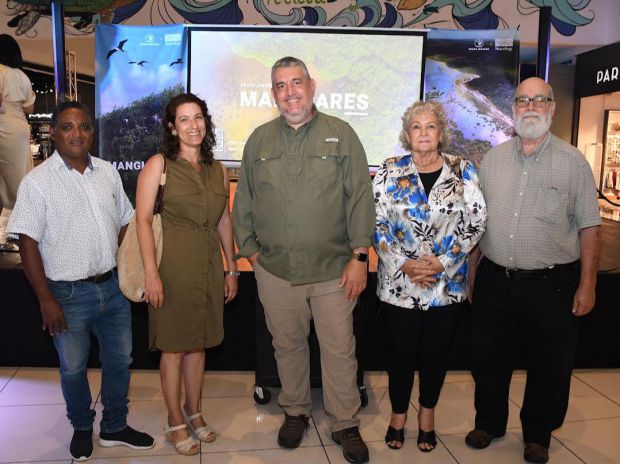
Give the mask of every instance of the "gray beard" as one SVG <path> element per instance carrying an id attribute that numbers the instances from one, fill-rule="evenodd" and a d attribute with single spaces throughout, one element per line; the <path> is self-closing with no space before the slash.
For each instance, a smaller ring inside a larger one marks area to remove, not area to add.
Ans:
<path id="1" fill-rule="evenodd" d="M 515 131 L 521 138 L 530 139 L 537 139 L 541 137 L 549 131 L 552 121 L 552 117 L 550 113 L 547 113 L 546 117 L 543 118 L 539 113 L 529 112 L 524 113 L 522 116 L 516 116 L 513 111 L 513 123 Z M 525 121 L 525 116 L 534 115 L 538 117 L 537 122 L 529 122 Z"/>

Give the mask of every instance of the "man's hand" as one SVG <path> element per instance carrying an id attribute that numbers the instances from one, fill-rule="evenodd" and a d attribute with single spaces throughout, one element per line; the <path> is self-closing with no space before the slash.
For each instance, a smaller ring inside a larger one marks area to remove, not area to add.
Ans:
<path id="1" fill-rule="evenodd" d="M 342 274 L 339 285 L 340 288 L 345 288 L 345 301 L 355 301 L 360 294 L 365 289 L 367 280 L 367 269 L 366 262 L 361 262 L 353 258 L 345 267 Z"/>
<path id="2" fill-rule="evenodd" d="M 254 267 L 254 265 L 256 262 L 258 256 L 258 252 L 253 255 L 246 258 L 249 262 L 252 267 Z"/>
<path id="3" fill-rule="evenodd" d="M 53 296 L 51 298 L 41 301 L 40 306 L 43 322 L 42 329 L 49 332 L 50 336 L 59 335 L 67 331 L 67 326 L 62 308 L 58 302 Z"/>
<path id="4" fill-rule="evenodd" d="M 591 286 L 579 285 L 575 293 L 573 303 L 572 311 L 575 316 L 583 316 L 589 313 L 593 308 L 595 301 L 595 288 Z"/>

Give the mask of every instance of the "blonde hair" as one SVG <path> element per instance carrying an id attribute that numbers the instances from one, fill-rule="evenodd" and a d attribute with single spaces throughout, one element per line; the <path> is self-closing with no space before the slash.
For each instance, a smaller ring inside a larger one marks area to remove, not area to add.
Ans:
<path id="1" fill-rule="evenodd" d="M 412 147 L 408 136 L 408 132 L 411 126 L 411 121 L 413 117 L 426 112 L 433 113 L 437 118 L 440 131 L 440 139 L 438 148 L 441 149 L 450 143 L 450 136 L 446 114 L 442 104 L 435 101 L 417 101 L 406 109 L 402 117 L 402 127 L 399 138 L 402 147 L 407 151 L 411 151 Z"/>

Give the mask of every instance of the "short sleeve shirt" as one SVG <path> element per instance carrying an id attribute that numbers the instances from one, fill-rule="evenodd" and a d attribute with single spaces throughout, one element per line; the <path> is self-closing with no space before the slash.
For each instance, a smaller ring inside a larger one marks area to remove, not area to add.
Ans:
<path id="1" fill-rule="evenodd" d="M 537 150 L 527 157 L 521 152 L 520 138 L 514 138 L 492 149 L 485 155 L 479 171 L 480 184 L 485 198 L 488 212 L 487 229 L 480 242 L 481 252 L 490 260 L 504 267 L 523 269 L 537 269 L 579 260 L 580 254 L 579 230 L 601 224 L 595 184 L 591 168 L 581 152 L 552 134 L 548 134 Z"/>
<path id="2" fill-rule="evenodd" d="M 124 191 L 119 174 L 109 162 L 91 156 L 89 165 L 82 174 L 73 169 L 56 152 L 50 158 L 29 173 L 22 181 L 18 189 L 17 200 L 7 226 L 8 235 L 16 239 L 21 233 L 37 241 L 42 258 L 46 276 L 51 280 L 62 281 L 74 281 L 105 272 L 115 267 L 119 230 L 130 221 L 133 215 L 133 208 Z"/>

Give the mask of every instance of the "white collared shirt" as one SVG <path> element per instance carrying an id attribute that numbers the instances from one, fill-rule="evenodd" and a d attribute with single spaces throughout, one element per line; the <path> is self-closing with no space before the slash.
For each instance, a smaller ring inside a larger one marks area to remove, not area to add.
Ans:
<path id="1" fill-rule="evenodd" d="M 82 175 L 66 163 L 56 151 L 51 157 L 24 177 L 18 189 L 17 200 L 9 220 L 7 231 L 10 237 L 16 238 L 23 233 L 38 242 L 46 276 L 51 280 L 74 281 L 106 272 L 116 266 L 118 235 L 121 228 L 131 220 L 134 210 L 124 191 L 118 171 L 108 162 L 91 156 L 89 164 Z"/>

